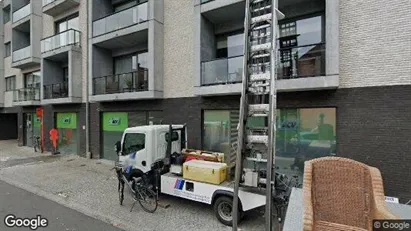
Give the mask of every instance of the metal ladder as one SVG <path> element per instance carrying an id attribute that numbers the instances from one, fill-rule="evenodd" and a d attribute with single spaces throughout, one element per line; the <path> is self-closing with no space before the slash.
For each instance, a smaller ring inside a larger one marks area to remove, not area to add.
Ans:
<path id="1" fill-rule="evenodd" d="M 277 54 L 276 49 L 277 23 L 278 17 L 285 17 L 277 9 L 277 0 L 246 0 L 245 18 L 244 25 L 244 54 L 242 88 L 238 129 L 238 138 L 235 171 L 235 180 L 233 204 L 233 211 L 238 211 L 239 204 L 238 199 L 239 188 L 243 186 L 251 187 L 242 182 L 244 169 L 243 164 L 244 160 L 255 162 L 266 162 L 266 212 L 266 230 L 271 230 L 272 224 L 272 198 L 274 175 L 273 167 L 274 167 L 275 146 L 276 100 L 276 89 L 275 85 L 276 75 L 276 66 Z M 252 128 L 247 127 L 247 121 L 253 117 L 262 117 L 265 121 L 265 127 Z M 237 212 L 233 212 L 233 230 L 237 231 L 238 221 L 239 218 Z"/>

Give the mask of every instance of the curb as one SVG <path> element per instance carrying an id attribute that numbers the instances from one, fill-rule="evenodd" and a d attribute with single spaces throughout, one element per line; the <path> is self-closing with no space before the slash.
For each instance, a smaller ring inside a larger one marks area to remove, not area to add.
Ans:
<path id="1" fill-rule="evenodd" d="M 0 175 L 0 180 L 1 180 L 9 184 L 27 191 L 32 193 L 38 196 L 40 196 L 74 210 L 78 212 L 82 213 L 88 216 L 107 223 L 117 228 L 127 231 L 131 231 L 136 230 L 135 227 L 129 226 L 131 225 L 126 224 L 127 222 L 121 220 L 115 217 L 104 214 L 105 213 L 92 212 L 92 209 L 86 207 L 73 201 L 68 200 L 49 192 L 45 191 L 38 187 L 18 182 L 1 174 Z"/>

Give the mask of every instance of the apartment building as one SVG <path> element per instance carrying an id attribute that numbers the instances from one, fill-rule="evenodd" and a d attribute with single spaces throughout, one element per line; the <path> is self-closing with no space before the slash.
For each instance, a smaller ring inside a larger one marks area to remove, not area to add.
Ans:
<path id="1" fill-rule="evenodd" d="M 20 145 L 30 146 L 34 135 L 39 133 L 39 122 L 34 113 L 36 108 L 43 106 L 45 115 L 45 132 L 56 127 L 60 133 L 59 149 L 64 153 L 76 153 L 84 157 L 90 151 L 91 157 L 112 160 L 116 158 L 112 148 L 126 127 L 149 124 L 186 123 L 188 127 L 188 143 L 190 147 L 224 152 L 228 163 L 233 160 L 233 145 L 236 141 L 243 62 L 244 16 L 245 0 L 239 0 L 89 0 L 45 0 L 41 1 L 15 0 L 2 2 L 3 6 L 0 39 L 4 44 L 3 54 L 4 62 L 0 62 L 0 75 L 5 84 L 0 84 L 1 126 L 8 128 L 0 132 L 0 139 L 17 138 Z M 393 0 L 388 6 L 384 1 L 298 0 L 279 0 L 279 7 L 286 17 L 279 22 L 277 81 L 278 96 L 276 158 L 278 171 L 298 175 L 302 174 L 304 160 L 329 155 L 349 157 L 377 167 L 382 171 L 387 195 L 411 200 L 410 181 L 411 171 L 404 163 L 411 162 L 409 151 L 411 126 L 409 119 L 411 111 L 411 3 L 407 0 Z M 258 126 L 265 121 L 254 120 L 247 126 Z M 89 149 L 86 144 L 87 130 L 89 135 Z M 46 138 L 47 149 L 51 145 Z"/>

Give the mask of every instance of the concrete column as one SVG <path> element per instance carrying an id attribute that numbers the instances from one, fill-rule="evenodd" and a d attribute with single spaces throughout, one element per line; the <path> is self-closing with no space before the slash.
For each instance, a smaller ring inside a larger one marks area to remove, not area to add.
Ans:
<path id="1" fill-rule="evenodd" d="M 0 79 L 1 83 L 4 83 L 4 84 L 0 84 L 0 107 L 3 107 L 4 103 L 5 88 L 4 72 L 4 23 L 0 23 L 0 44 L 2 47 L 0 50 Z M 0 17 L 2 20 L 3 16 L 3 10 L 0 10 Z M 3 9 L 3 2 L 0 2 L 0 8 Z"/>
<path id="2" fill-rule="evenodd" d="M 148 82 L 148 87 L 149 91 L 163 91 L 163 78 L 164 72 L 163 63 L 164 57 L 163 59 L 164 53 L 164 32 L 163 25 L 155 20 L 149 20 L 148 39 L 148 67 L 149 71 Z"/>
<path id="3" fill-rule="evenodd" d="M 195 64 L 194 66 L 195 70 L 194 81 L 194 86 L 200 86 L 201 84 L 201 23 L 201 6 L 196 4 L 194 13 L 195 19 L 195 23 L 197 26 L 195 27 L 194 46 L 195 51 L 194 52 L 194 60 Z M 199 4 L 199 0 L 197 0 L 198 4 Z"/>
<path id="4" fill-rule="evenodd" d="M 326 0 L 325 19 L 326 23 L 325 27 L 326 43 L 326 75 L 339 75 L 339 4 L 340 0 Z"/>
<path id="5" fill-rule="evenodd" d="M 69 50 L 69 80 L 68 84 L 69 84 L 68 88 L 69 92 L 69 97 L 80 98 L 82 97 L 82 56 L 81 52 L 75 50 L 71 50 L 70 52 Z"/>

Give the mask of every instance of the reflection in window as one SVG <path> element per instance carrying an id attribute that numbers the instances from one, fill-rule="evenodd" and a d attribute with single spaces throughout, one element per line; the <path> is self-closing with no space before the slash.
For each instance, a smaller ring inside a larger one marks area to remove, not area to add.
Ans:
<path id="1" fill-rule="evenodd" d="M 276 138 L 276 165 L 277 171 L 291 176 L 299 175 L 302 180 L 304 165 L 304 161 L 319 157 L 328 156 L 336 153 L 336 108 L 302 108 L 300 109 L 281 109 L 277 110 L 277 114 L 276 125 L 277 129 Z M 231 140 L 236 140 L 237 135 L 238 111 L 237 112 L 237 117 L 233 116 L 233 111 L 212 110 L 208 110 L 204 112 L 204 118 L 203 149 L 213 151 L 220 151 L 226 154 L 231 153 L 223 148 L 225 143 L 230 143 Z M 256 128 L 266 127 L 267 122 L 264 117 L 255 117 L 247 119 L 247 127 Z"/>
<path id="2" fill-rule="evenodd" d="M 131 154 L 129 153 L 137 152 L 144 149 L 145 147 L 145 134 L 139 133 L 127 133 L 124 139 L 123 154 L 126 155 Z"/>

